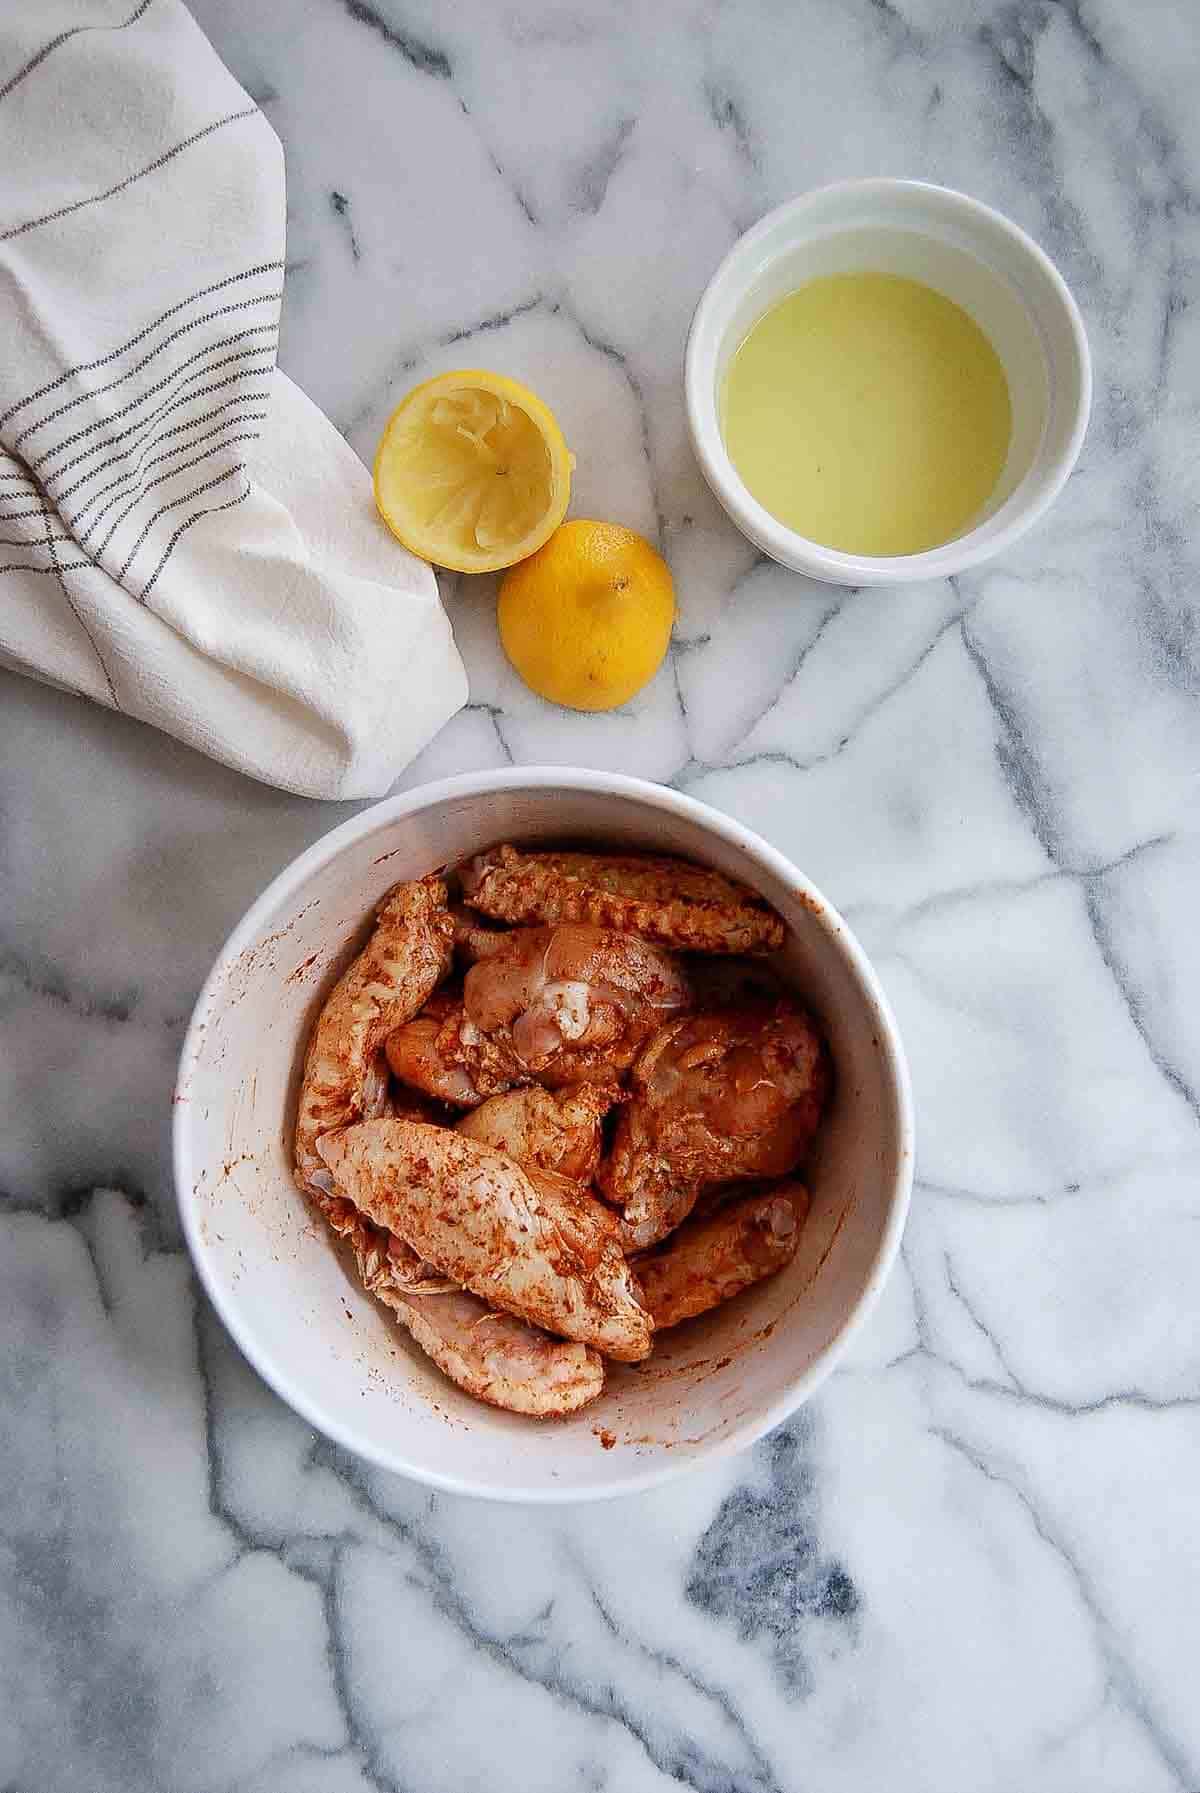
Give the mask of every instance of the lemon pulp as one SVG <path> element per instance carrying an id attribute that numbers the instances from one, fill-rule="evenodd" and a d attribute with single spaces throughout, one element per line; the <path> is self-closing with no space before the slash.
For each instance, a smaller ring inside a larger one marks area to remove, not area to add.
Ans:
<path id="1" fill-rule="evenodd" d="M 750 493 L 781 522 L 811 540 L 838 551 L 875 556 L 910 555 L 942 544 L 969 528 L 994 490 L 1005 465 L 1011 433 L 1011 403 L 1003 365 L 986 334 L 960 306 L 921 282 L 891 274 L 857 273 L 817 277 L 783 299 L 753 325 L 732 358 L 722 393 L 722 429 L 728 454 Z"/>
<path id="2" fill-rule="evenodd" d="M 476 369 L 443 374 L 410 391 L 390 418 L 375 459 L 375 488 L 378 507 L 392 531 L 412 550 L 441 565 L 465 571 L 496 571 L 535 551 L 560 523 L 569 499 L 571 459 L 554 416 L 533 392 L 504 376 Z"/>

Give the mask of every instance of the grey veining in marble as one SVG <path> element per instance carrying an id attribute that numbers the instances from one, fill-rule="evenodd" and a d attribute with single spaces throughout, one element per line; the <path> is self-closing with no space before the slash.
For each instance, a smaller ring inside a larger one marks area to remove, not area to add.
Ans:
<path id="1" fill-rule="evenodd" d="M 8 677 L 0 690 L 0 1787 L 11 1793 L 565 1793 L 567 1789 L 937 1793 L 1141 1793 L 1200 1788 L 1200 1332 L 1194 1319 L 1200 1276 L 1200 546 L 1200 17 L 1188 0 L 820 0 L 621 4 L 613 0 L 307 0 L 292 6 L 197 0 L 197 18 L 284 139 L 291 204 L 283 363 L 368 458 L 384 417 L 413 381 L 473 361 L 528 378 L 557 409 L 579 461 L 574 512 L 618 519 L 658 539 L 677 576 L 681 614 L 668 667 L 625 714 L 585 717 L 549 709 L 516 684 L 496 644 L 491 582 L 447 579 L 444 592 L 471 674 L 472 700 L 404 781 L 534 759 L 623 769 L 673 783 L 735 813 L 790 853 L 850 918 L 888 985 L 911 1054 L 920 1120 L 919 1182 L 900 1269 L 850 1360 L 806 1411 L 744 1458 L 627 1504 L 561 1513 L 484 1509 L 366 1470 L 313 1434 L 256 1381 L 198 1297 L 180 1248 L 167 1156 L 169 1086 L 188 1010 L 221 938 L 270 875 L 343 813 L 264 790 L 123 719 Z M 765 208 L 820 181 L 880 172 L 957 185 L 1013 215 L 1056 257 L 1085 311 L 1098 374 L 1094 418 L 1079 470 L 1045 524 L 1005 558 L 960 580 L 888 595 L 817 587 L 756 557 L 708 498 L 686 445 L 679 372 L 689 312 L 718 258 Z"/>

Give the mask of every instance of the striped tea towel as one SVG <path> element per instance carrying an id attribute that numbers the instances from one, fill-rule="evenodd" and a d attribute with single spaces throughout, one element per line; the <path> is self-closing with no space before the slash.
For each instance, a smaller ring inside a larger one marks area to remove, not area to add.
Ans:
<path id="1" fill-rule="evenodd" d="M 282 151 L 272 131 L 177 0 L 41 0 L 0 13 L 0 663 L 150 722 L 224 762 L 286 789 L 329 799 L 379 795 L 466 698 L 466 681 L 430 568 L 404 552 L 376 516 L 367 472 L 330 423 L 275 366 L 286 221 Z"/>

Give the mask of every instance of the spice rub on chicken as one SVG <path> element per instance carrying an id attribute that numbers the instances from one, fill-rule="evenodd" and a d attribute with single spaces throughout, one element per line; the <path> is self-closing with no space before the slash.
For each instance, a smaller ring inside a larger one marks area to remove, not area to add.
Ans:
<path id="1" fill-rule="evenodd" d="M 759 895 L 719 873 L 665 856 L 527 850 L 502 844 L 451 873 L 396 886 L 380 905 L 369 942 L 333 990 L 307 1042 L 295 1132 L 295 1178 L 351 1253 L 357 1276 L 445 1375 L 477 1399 L 535 1418 L 574 1413 L 603 1394 L 607 1360 L 636 1364 L 652 1351 L 655 1330 L 676 1326 L 786 1267 L 796 1250 L 809 1202 L 797 1175 L 831 1094 L 831 1065 L 816 1022 L 799 1006 L 769 955 L 784 942 L 783 922 Z"/>
<path id="2" fill-rule="evenodd" d="M 596 1175 L 602 1151 L 601 1121 L 622 1095 L 618 1083 L 586 1082 L 549 1090 L 536 1083 L 493 1096 L 457 1121 L 457 1132 L 502 1151 L 523 1166 L 550 1171 L 590 1185 Z"/>
<path id="3" fill-rule="evenodd" d="M 692 1216 L 658 1246 L 635 1260 L 643 1301 L 658 1330 L 666 1330 L 715 1307 L 783 1268 L 795 1253 L 809 1205 L 808 1191 L 799 1182 L 781 1182 L 761 1193 L 744 1194 L 706 1217 Z"/>
<path id="4" fill-rule="evenodd" d="M 617 1240 L 615 1222 L 604 1204 L 567 1179 L 521 1168 L 505 1154 L 447 1129 L 411 1122 L 376 1119 L 321 1139 L 320 1150 L 336 1184 L 372 1221 L 403 1238 L 442 1273 L 496 1307 L 623 1361 L 637 1361 L 649 1354 L 652 1328 Z"/>
<path id="5" fill-rule="evenodd" d="M 757 893 L 710 868 L 663 856 L 526 850 L 505 843 L 475 857 L 461 869 L 463 891 L 471 906 L 485 915 L 512 923 L 586 922 L 631 933 L 679 950 L 710 953 L 758 953 L 778 950 L 784 943 L 783 921 Z"/>
<path id="6" fill-rule="evenodd" d="M 295 1170 L 302 1187 L 308 1187 L 310 1174 L 323 1168 L 315 1146 L 321 1136 L 359 1120 L 383 1094 L 377 1060 L 388 1034 L 419 1012 L 451 966 L 453 927 L 443 880 L 433 878 L 396 886 L 380 905 L 368 943 L 339 980 L 323 1007 L 309 1041 L 302 1074 L 295 1139 Z"/>
<path id="7" fill-rule="evenodd" d="M 630 1250 L 655 1244 L 686 1217 L 704 1187 L 744 1178 L 787 1176 L 797 1168 L 821 1119 L 830 1086 L 828 1056 L 812 1019 L 788 999 L 694 1013 L 672 1020 L 651 1038 L 632 1068 L 630 1098 L 619 1112 L 612 1149 L 599 1171 L 599 1187 L 624 1213 L 623 1241 Z"/>
<path id="8" fill-rule="evenodd" d="M 642 1043 L 665 1019 L 689 1005 L 687 977 L 671 955 L 638 937 L 590 925 L 569 925 L 513 929 L 502 946 L 469 967 L 459 1000 L 448 998 L 389 1036 L 386 1055 L 396 1077 L 428 1093 L 465 1106 L 534 1079 L 551 1088 L 586 1081 L 608 1081 L 628 1068 Z"/>

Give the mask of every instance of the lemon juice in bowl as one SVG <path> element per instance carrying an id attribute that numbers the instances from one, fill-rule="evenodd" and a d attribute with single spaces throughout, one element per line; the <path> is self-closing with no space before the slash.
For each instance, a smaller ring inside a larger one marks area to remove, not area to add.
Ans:
<path id="1" fill-rule="evenodd" d="M 917 554 L 951 540 L 974 524 L 1004 472 L 1012 430 L 1012 407 L 1003 363 L 986 334 L 962 307 L 923 282 L 895 274 L 857 271 L 816 277 L 781 299 L 751 326 L 731 359 L 721 395 L 720 420 L 727 453 L 747 489 L 778 521 L 815 543 L 841 552 L 879 557 Z"/>

